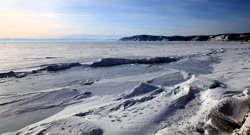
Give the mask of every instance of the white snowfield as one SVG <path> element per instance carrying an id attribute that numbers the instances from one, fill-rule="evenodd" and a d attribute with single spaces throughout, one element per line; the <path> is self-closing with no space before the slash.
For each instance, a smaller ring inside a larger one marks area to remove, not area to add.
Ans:
<path id="1" fill-rule="evenodd" d="M 143 66 L 146 70 L 140 73 L 141 67 L 135 69 L 133 63 L 131 69 L 134 74 L 125 75 L 122 70 L 131 71 L 120 65 L 116 67 L 95 67 L 97 72 L 99 68 L 105 69 L 112 68 L 113 73 L 119 71 L 120 75 L 119 74 L 98 80 L 94 80 L 94 84 L 84 85 L 73 85 L 62 88 L 18 94 L 4 94 L 0 95 L 0 120 L 8 117 L 38 110 L 59 107 L 66 107 L 62 110 L 54 115 L 25 127 L 15 132 L 7 132 L 3 134 L 29 135 L 54 134 L 66 135 L 70 134 L 75 135 L 80 135 L 84 134 L 89 135 L 149 135 L 154 134 L 158 135 L 179 134 L 206 134 L 210 135 L 239 134 L 250 134 L 250 47 L 250 43 L 231 43 L 218 43 L 200 46 L 197 44 L 186 44 L 182 46 L 171 46 L 172 54 L 183 57 L 176 63 L 192 66 L 192 65 L 201 64 L 199 68 L 185 70 L 185 67 L 170 68 L 166 66 L 156 65 L 162 67 L 157 69 L 153 66 Z M 157 46 L 158 51 L 163 47 Z M 207 65 L 201 62 L 210 63 Z M 118 71 L 114 70 L 119 67 Z"/>

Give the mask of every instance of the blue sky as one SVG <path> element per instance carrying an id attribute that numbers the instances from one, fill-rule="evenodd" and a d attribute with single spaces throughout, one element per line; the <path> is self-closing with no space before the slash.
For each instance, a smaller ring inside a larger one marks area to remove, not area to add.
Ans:
<path id="1" fill-rule="evenodd" d="M 190 35 L 204 35 L 226 33 L 239 33 L 250 32 L 250 0 L 165 0 L 0 0 L 1 3 L 0 8 L 0 38 L 78 38 L 111 39 L 118 39 L 124 36 L 128 36 L 144 34 L 155 35 L 162 35 L 166 36 L 181 35 L 185 36 Z"/>

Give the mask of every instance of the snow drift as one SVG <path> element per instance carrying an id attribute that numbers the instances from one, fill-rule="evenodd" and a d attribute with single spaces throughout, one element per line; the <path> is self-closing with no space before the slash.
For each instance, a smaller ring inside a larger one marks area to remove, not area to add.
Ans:
<path id="1" fill-rule="evenodd" d="M 1 106 L 0 115 L 1 113 L 0 118 L 4 118 L 9 116 L 37 110 L 42 109 L 52 108 L 54 107 L 65 106 L 76 103 L 80 102 L 82 99 L 87 98 L 92 96 L 93 95 L 89 92 L 84 92 L 74 89 L 67 89 L 62 89 L 46 91 L 29 93 L 22 94 L 6 95 L 1 95 L 0 98 L 0 108 Z"/>

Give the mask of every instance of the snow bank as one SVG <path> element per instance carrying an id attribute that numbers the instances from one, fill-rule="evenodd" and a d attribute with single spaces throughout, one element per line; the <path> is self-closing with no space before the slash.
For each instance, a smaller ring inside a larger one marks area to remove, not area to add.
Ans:
<path id="1" fill-rule="evenodd" d="M 224 99 L 219 102 L 206 113 L 204 122 L 193 122 L 193 123 L 186 126 L 181 129 L 176 131 L 172 131 L 168 129 L 161 130 L 161 131 L 156 134 L 158 135 L 179 134 L 202 134 L 215 135 L 229 134 L 233 133 L 234 134 L 244 134 L 246 135 L 250 133 L 250 129 L 249 126 L 250 126 L 248 114 L 250 110 L 249 111 L 250 101 L 250 96 L 243 93 L 244 94 L 237 95 L 233 97 L 228 97 Z"/>
<path id="2" fill-rule="evenodd" d="M 70 118 L 57 120 L 50 123 L 45 123 L 31 129 L 30 130 L 32 131 L 28 131 L 24 134 L 34 134 L 38 135 L 47 133 L 54 134 L 67 134 L 78 135 L 82 134 L 91 135 L 102 135 L 103 133 L 102 129 L 101 129 L 94 125 L 90 122 L 83 119 L 79 119 L 78 117 L 68 117 Z M 15 134 L 23 134 L 22 132 L 18 132 Z M 26 128 L 29 129 L 29 127 Z"/>
<path id="3" fill-rule="evenodd" d="M 210 135 L 235 134 L 249 134 L 249 120 L 248 116 L 250 103 L 249 88 L 249 81 L 250 77 L 248 73 L 250 72 L 249 63 L 250 59 L 249 54 L 249 47 L 243 48 L 245 47 L 239 48 L 223 48 L 217 49 L 214 53 L 210 53 L 206 56 L 211 56 L 220 59 L 220 63 L 214 64 L 214 70 L 212 74 L 202 75 L 196 77 L 190 85 L 192 89 L 194 87 L 201 90 L 195 95 L 199 95 L 199 103 L 201 104 L 195 114 L 189 119 L 187 119 L 187 124 L 184 126 L 167 126 L 158 132 L 157 131 L 157 135 L 180 134 L 206 134 Z"/>
<path id="4" fill-rule="evenodd" d="M 219 102 L 217 105 L 209 110 L 206 115 L 205 122 L 209 121 L 211 118 L 212 123 L 217 127 L 222 130 L 229 131 L 227 132 L 232 132 L 234 129 L 239 128 L 242 124 L 245 116 L 249 110 L 250 101 L 248 98 L 250 97 L 242 98 L 228 97 Z"/>
<path id="5" fill-rule="evenodd" d="M 119 97 L 118 100 L 123 99 L 125 99 L 133 97 L 142 95 L 148 93 L 150 93 L 150 95 L 155 95 L 156 93 L 158 94 L 164 91 L 164 89 L 156 86 L 150 85 L 145 83 L 141 83 L 137 86 L 131 91 L 125 94 L 121 95 L 120 99 Z"/>
<path id="6" fill-rule="evenodd" d="M 149 84 L 161 86 L 173 86 L 177 84 L 185 81 L 189 79 L 190 79 L 190 74 L 183 71 L 179 72 L 175 72 L 171 74 L 161 75 L 163 76 L 158 77 L 148 81 L 146 82 Z"/>

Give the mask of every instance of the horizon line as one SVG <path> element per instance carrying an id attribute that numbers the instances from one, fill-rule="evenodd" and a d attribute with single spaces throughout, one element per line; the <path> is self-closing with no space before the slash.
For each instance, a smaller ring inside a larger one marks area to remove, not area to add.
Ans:
<path id="1" fill-rule="evenodd" d="M 6 41 L 9 42 L 14 41 L 12 42 L 19 41 L 116 41 L 119 39 L 97 39 L 81 38 L 45 38 L 41 39 L 33 38 L 0 38 L 0 42 Z"/>
<path id="2" fill-rule="evenodd" d="M 117 41 L 122 38 L 124 38 L 124 37 L 118 38 L 120 39 L 116 38 L 109 38 L 105 39 L 95 38 L 69 38 L 65 37 L 67 38 L 40 38 L 42 39 L 36 38 L 0 38 L 0 42 L 10 42 L 27 41 L 46 41 L 44 42 L 49 41 Z M 243 33 L 229 33 L 221 34 L 205 35 L 191 35 L 194 36 L 215 36 L 219 35 L 234 34 L 249 34 L 250 32 L 245 33 L 245 32 Z M 162 36 L 164 35 L 158 35 L 144 34 L 140 34 L 140 35 L 157 36 Z M 164 36 L 165 37 L 169 37 L 180 36 L 182 35 L 176 35 L 172 36 Z M 138 36 L 139 35 L 134 35 L 132 36 L 128 36 L 128 37 Z M 190 37 L 188 36 L 181 36 L 184 37 Z M 125 36 L 126 38 L 127 36 Z"/>

